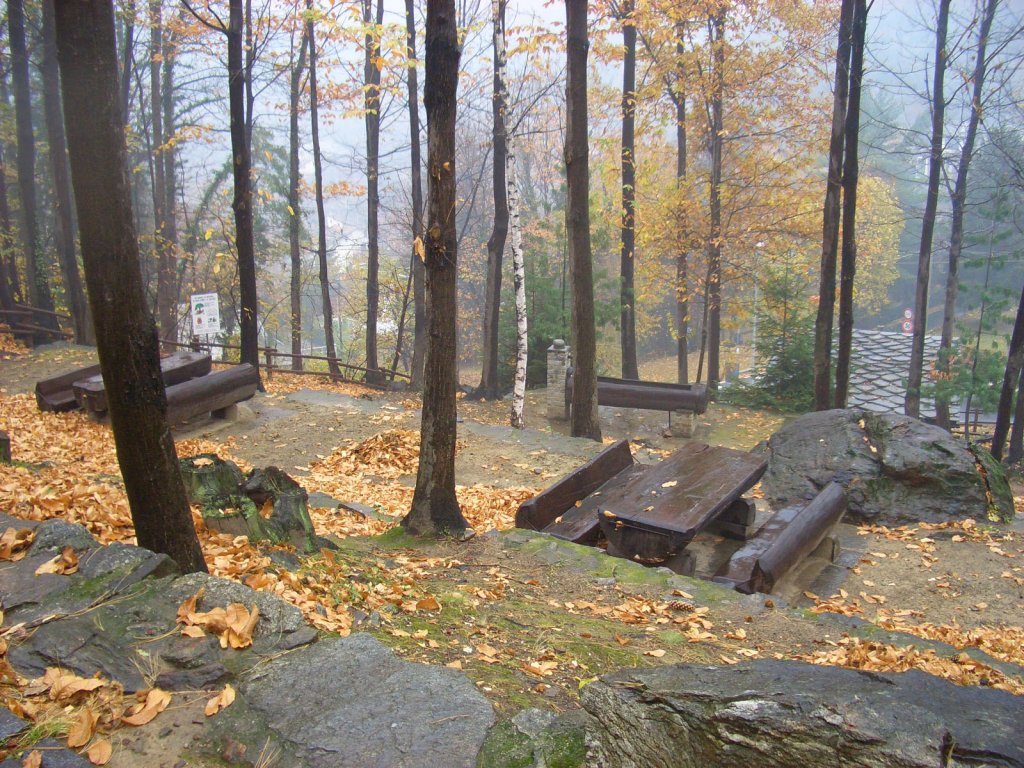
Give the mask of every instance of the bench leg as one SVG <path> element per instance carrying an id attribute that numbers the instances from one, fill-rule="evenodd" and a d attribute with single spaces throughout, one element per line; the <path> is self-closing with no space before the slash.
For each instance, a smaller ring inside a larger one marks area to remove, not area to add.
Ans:
<path id="1" fill-rule="evenodd" d="M 694 577 L 695 571 L 696 559 L 692 553 L 685 549 L 662 562 L 662 566 L 668 568 L 677 574 L 689 577 Z"/>
<path id="2" fill-rule="evenodd" d="M 238 417 L 238 404 L 236 403 L 223 408 L 215 410 L 211 412 L 211 418 L 221 419 L 229 421 L 237 421 Z"/>
<path id="3" fill-rule="evenodd" d="M 822 558 L 827 560 L 832 563 L 836 562 L 840 554 L 840 545 L 837 539 L 831 536 L 826 536 L 812 553 L 808 557 Z"/>

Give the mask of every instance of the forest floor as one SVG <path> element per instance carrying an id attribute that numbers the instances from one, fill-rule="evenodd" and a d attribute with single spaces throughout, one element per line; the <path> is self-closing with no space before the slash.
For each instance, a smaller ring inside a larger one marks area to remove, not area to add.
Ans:
<path id="1" fill-rule="evenodd" d="M 466 543 L 411 539 L 395 526 L 410 503 L 418 453 L 419 397 L 407 392 L 381 392 L 315 377 L 276 374 L 233 422 L 201 422 L 175 433 L 179 456 L 211 451 L 246 468 L 273 464 L 292 474 L 310 492 L 374 508 L 371 518 L 333 508 L 333 503 L 311 510 L 318 533 L 335 537 L 339 552 L 305 558 L 293 572 L 270 566 L 269 551 L 206 529 L 195 515 L 211 573 L 275 592 L 297 605 L 312 625 L 325 632 L 369 631 L 406 659 L 463 669 L 504 718 L 529 705 L 558 710 L 574 708 L 580 688 L 595 677 L 622 667 L 684 662 L 732 663 L 749 658 L 791 658 L 884 671 L 920 668 L 963 684 L 996 686 L 1024 695 L 1024 515 L 1005 527 L 971 519 L 940 527 L 840 527 L 845 566 L 826 579 L 809 576 L 777 598 L 745 597 L 707 582 L 671 576 L 589 550 L 511 531 L 517 505 L 593 456 L 602 445 L 565 436 L 563 425 L 546 420 L 542 391 L 527 396 L 527 431 L 506 428 L 508 402 L 459 402 L 457 473 L 460 501 L 478 536 Z M 84 524 L 102 542 L 134 540 L 108 426 L 78 413 L 40 414 L 30 393 L 36 380 L 94 362 L 94 350 L 55 344 L 32 352 L 15 350 L 0 359 L 0 428 L 10 432 L 15 466 L 0 468 L 0 509 L 28 519 L 59 517 Z M 653 462 L 687 441 L 668 429 L 664 413 L 601 409 L 605 440 L 629 438 L 638 461 Z M 782 415 L 713 404 L 697 425 L 695 439 L 748 450 L 785 422 Z M 1021 485 L 1015 484 L 1018 513 L 1024 508 Z"/>

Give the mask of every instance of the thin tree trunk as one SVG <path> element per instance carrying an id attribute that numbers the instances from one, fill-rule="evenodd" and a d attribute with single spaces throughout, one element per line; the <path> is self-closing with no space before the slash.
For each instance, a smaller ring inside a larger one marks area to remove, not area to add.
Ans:
<path id="1" fill-rule="evenodd" d="M 154 216 L 154 248 L 156 259 L 157 281 L 157 321 L 162 341 L 175 341 L 174 321 L 176 298 L 172 296 L 175 279 L 173 252 L 167 241 L 167 223 L 169 218 L 166 197 L 165 165 L 163 156 L 165 140 L 164 132 L 162 84 L 163 46 L 162 0 L 150 0 L 149 9 L 150 49 L 150 98 L 152 149 L 150 159 L 152 170 L 152 192 Z"/>
<path id="2" fill-rule="evenodd" d="M 248 139 L 246 108 L 246 79 L 243 64 L 243 41 L 244 21 L 242 0 L 229 0 L 229 27 L 225 31 L 228 41 L 228 58 L 230 129 L 233 161 L 234 194 L 232 207 L 234 212 L 240 293 L 241 362 L 248 363 L 259 369 L 258 313 L 252 196 L 251 161 L 251 145 Z"/>
<path id="3" fill-rule="evenodd" d="M 681 248 L 676 260 L 676 307 L 677 329 L 677 382 L 683 384 L 688 383 L 688 325 L 689 321 L 688 262 L 689 255 L 686 248 Z M 683 40 L 684 31 L 682 21 L 676 24 L 677 92 L 669 94 L 676 106 L 676 169 L 677 187 L 682 187 L 685 183 L 687 175 L 687 150 L 685 72 L 683 58 L 685 51 Z"/>
<path id="4" fill-rule="evenodd" d="M 510 421 L 512 428 L 525 429 L 524 407 L 528 358 L 528 322 L 526 302 L 525 273 L 525 262 L 522 247 L 521 202 L 517 171 L 517 158 L 513 138 L 508 136 L 508 151 L 506 159 L 512 257 L 516 323 L 516 362 Z"/>
<path id="5" fill-rule="evenodd" d="M 1024 455 L 1024 367 L 1023 365 L 1017 387 L 1016 400 L 1014 410 L 1013 422 L 1010 434 L 1008 455 L 1005 462 L 1010 465 L 1017 463 Z"/>
<path id="6" fill-rule="evenodd" d="M 722 240 L 721 192 L 722 172 L 725 43 L 724 39 L 725 9 L 719 8 L 711 18 L 713 49 L 713 72 L 711 143 L 710 215 L 710 234 L 708 246 L 709 278 L 707 289 L 707 338 L 708 390 L 716 391 L 719 383 L 721 334 L 720 326 L 722 273 L 721 266 Z"/>
<path id="7" fill-rule="evenodd" d="M 487 243 L 488 254 L 481 349 L 481 382 L 472 394 L 474 398 L 495 399 L 498 395 L 498 339 L 501 293 L 503 255 L 509 228 L 509 211 L 506 178 L 506 161 L 507 149 L 505 69 L 506 65 L 505 40 L 505 18 L 506 0 L 491 0 L 492 15 L 493 81 L 492 104 L 492 188 L 494 208 L 493 228 Z"/>
<path id="8" fill-rule="evenodd" d="M 304 24 L 299 45 L 298 59 L 290 73 L 289 122 L 289 242 L 290 264 L 290 324 L 291 336 L 292 370 L 299 371 L 303 370 L 302 351 L 301 255 L 300 246 L 301 220 L 299 188 L 300 182 L 299 155 L 299 107 L 301 92 L 302 72 L 305 66 L 306 51 L 308 46 L 307 29 Z"/>
<path id="9" fill-rule="evenodd" d="M 365 38 L 364 81 L 364 116 L 367 150 L 367 231 L 368 243 L 366 296 L 367 304 L 365 349 L 366 353 L 366 380 L 371 383 L 382 383 L 383 379 L 378 365 L 377 331 L 379 304 L 379 231 L 378 218 L 380 201 L 379 196 L 380 86 L 381 77 L 380 48 L 381 27 L 383 22 L 383 0 L 377 0 L 375 20 L 373 14 L 373 0 L 363 0 L 363 22 L 368 27 Z"/>
<path id="10" fill-rule="evenodd" d="M 65 297 L 74 328 L 76 343 L 90 345 L 95 341 L 92 330 L 92 322 L 79 270 L 75 247 L 76 233 L 73 217 L 73 201 L 67 160 L 57 57 L 53 0 L 43 0 L 42 16 L 43 56 L 42 72 L 44 89 L 44 103 L 48 145 L 54 185 L 54 212 L 57 223 L 57 249 L 64 281 Z"/>
<path id="11" fill-rule="evenodd" d="M 456 327 L 457 237 L 454 214 L 456 202 L 455 133 L 459 59 L 460 50 L 456 28 L 454 0 L 432 0 L 427 6 L 425 103 L 428 127 L 428 157 L 429 183 L 425 255 L 428 327 L 420 437 L 420 456 L 412 506 L 402 523 L 412 534 L 439 533 L 466 539 L 474 533 L 462 514 L 455 492 L 456 405 Z"/>
<path id="12" fill-rule="evenodd" d="M 131 84 L 134 67 L 135 25 L 135 0 L 125 0 L 122 14 L 125 21 L 122 51 L 121 74 L 120 86 L 122 111 L 127 125 L 130 112 L 131 98 Z"/>
<path id="13" fill-rule="evenodd" d="M 166 262 L 169 269 L 165 317 L 161 322 L 160 328 L 164 339 L 178 340 L 178 307 L 181 286 L 178 278 L 179 244 L 177 222 L 177 172 L 175 96 L 174 73 L 178 44 L 174 33 L 165 27 L 163 45 L 163 63 L 161 75 L 161 95 L 163 102 L 163 134 L 165 145 L 159 156 L 163 163 L 164 199 L 163 245 L 166 252 Z"/>
<path id="14" fill-rule="evenodd" d="M 394 354 L 390 371 L 392 381 L 394 380 L 401 358 L 409 304 L 412 290 L 414 263 L 410 263 L 410 270 L 407 276 L 406 287 L 403 293 L 402 305 L 396 335 L 396 341 Z M 417 258 L 414 253 L 413 259 Z M 395 277 L 397 280 L 397 273 Z"/>
<path id="15" fill-rule="evenodd" d="M 307 13 L 309 17 L 306 28 L 309 48 L 309 75 L 311 130 L 315 180 L 315 191 L 318 226 L 318 258 L 326 352 L 330 374 L 335 377 L 340 377 L 340 368 L 337 363 L 333 329 L 333 312 L 330 291 L 326 239 L 326 219 L 323 190 L 322 160 L 319 136 L 317 65 L 318 58 L 312 7 L 312 0 L 307 0 Z"/>
<path id="16" fill-rule="evenodd" d="M 962 148 L 954 187 L 951 197 L 952 216 L 941 340 L 937 364 L 937 374 L 941 377 L 949 374 L 958 284 L 958 271 L 964 232 L 964 215 L 967 197 L 968 172 L 971 160 L 982 109 L 983 88 L 986 74 L 986 45 L 999 0 L 987 0 L 978 35 L 977 55 L 973 76 L 972 106 L 966 134 Z M 935 398 L 937 424 L 945 429 L 950 430 L 949 399 L 940 387 Z"/>
<path id="17" fill-rule="evenodd" d="M 6 161 L 7 145 L 0 139 L 0 243 L 3 247 L 0 251 L 0 277 L 5 281 L 6 291 L 11 302 L 24 299 L 17 269 L 16 249 L 17 235 L 14 228 L 7 187 L 7 168 Z M 0 71 L 0 107 L 9 108 L 9 98 L 5 71 Z"/>
<path id="18" fill-rule="evenodd" d="M 589 216 L 589 162 L 587 96 L 587 55 L 589 46 L 587 24 L 587 4 L 581 0 L 566 0 L 567 25 L 566 134 L 564 151 L 568 189 L 566 224 L 572 293 L 572 313 L 571 326 L 575 353 L 570 430 L 573 436 L 601 441 L 601 430 L 598 412 L 596 366 L 596 335 L 593 292 L 593 276 Z"/>
<path id="19" fill-rule="evenodd" d="M 905 404 L 905 415 L 916 417 L 920 416 L 920 391 L 923 374 L 924 339 L 927 328 L 928 293 L 930 278 L 931 254 L 942 166 L 943 130 L 945 105 L 944 88 L 944 77 L 946 66 L 946 45 L 950 0 L 939 0 L 932 96 L 932 122 L 927 193 L 918 259 L 912 344 Z"/>
<path id="20" fill-rule="evenodd" d="M 1024 367 L 1024 289 L 1022 289 L 1009 346 L 1007 359 L 997 412 L 991 448 L 992 456 L 998 460 L 1002 459 L 1004 445 L 1009 431 L 1014 394 L 1021 376 L 1022 367 Z M 969 412 L 965 417 L 965 423 L 969 418 Z"/>
<path id="21" fill-rule="evenodd" d="M 37 308 L 52 312 L 54 308 L 48 277 L 48 266 L 44 261 L 38 234 L 35 174 L 35 142 L 32 124 L 30 83 L 23 0 L 8 0 L 8 29 L 15 108 L 18 151 L 17 155 L 18 177 L 22 218 L 22 238 L 26 268 L 25 273 L 30 304 Z M 56 318 L 45 316 L 39 322 L 41 326 L 57 330 Z M 40 334 L 33 339 L 40 343 L 51 339 L 50 334 Z"/>
<path id="22" fill-rule="evenodd" d="M 622 377 L 628 379 L 639 379 L 636 333 L 635 286 L 635 216 L 636 194 L 635 134 L 636 88 L 636 49 L 637 33 L 634 16 L 636 0 L 624 0 L 620 16 L 623 24 L 624 59 L 623 64 L 621 146 L 622 216 L 620 238 L 620 340 Z"/>
<path id="23" fill-rule="evenodd" d="M 407 75 L 410 140 L 412 223 L 413 246 L 412 251 L 414 322 L 414 335 L 411 377 L 413 389 L 423 388 L 423 366 L 426 346 L 425 275 L 423 260 L 417 250 L 417 242 L 422 249 L 423 227 L 423 198 L 421 174 L 421 163 L 418 76 L 416 60 L 416 36 L 414 0 L 406 0 L 406 24 L 407 58 L 410 63 Z"/>
<path id="24" fill-rule="evenodd" d="M 842 0 L 835 63 L 835 80 L 827 183 L 823 214 L 822 250 L 818 293 L 819 301 L 815 325 L 814 356 L 814 406 L 816 410 L 826 410 L 832 408 L 832 388 L 831 355 L 833 320 L 835 306 L 836 274 L 840 221 L 840 206 L 848 92 L 850 79 L 851 26 L 855 0 Z"/>
<path id="25" fill-rule="evenodd" d="M 100 362 L 105 381 L 115 445 L 139 545 L 171 556 L 185 572 L 206 570 L 179 470 L 175 448 L 166 419 L 166 400 L 160 371 L 158 337 L 144 297 L 132 208 L 121 103 L 117 83 L 117 62 L 112 3 L 108 0 L 80 0 L 56 3 L 56 31 L 66 117 L 66 128 L 86 275 L 95 323 Z"/>
<path id="26" fill-rule="evenodd" d="M 845 137 L 845 154 L 843 166 L 843 190 L 841 264 L 835 394 L 835 408 L 845 408 L 848 396 L 853 324 L 853 292 L 856 268 L 856 213 L 859 166 L 858 158 L 861 87 L 863 75 L 866 26 L 868 7 L 867 0 L 856 0 L 852 25 L 852 37 L 849 100 L 846 118 Z"/>

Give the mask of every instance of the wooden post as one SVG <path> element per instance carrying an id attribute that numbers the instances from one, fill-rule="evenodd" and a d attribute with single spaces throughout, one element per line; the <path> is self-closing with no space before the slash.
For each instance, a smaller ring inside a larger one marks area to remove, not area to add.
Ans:
<path id="1" fill-rule="evenodd" d="M 264 349 L 265 357 L 265 367 L 268 380 L 272 379 L 275 351 L 273 348 L 268 347 Z"/>

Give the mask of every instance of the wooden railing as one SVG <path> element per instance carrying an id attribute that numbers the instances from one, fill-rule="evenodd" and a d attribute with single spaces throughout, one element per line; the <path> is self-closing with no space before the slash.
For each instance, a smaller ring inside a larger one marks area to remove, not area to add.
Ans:
<path id="1" fill-rule="evenodd" d="M 263 369 L 271 380 L 275 371 L 292 374 L 326 376 L 338 381 L 354 382 L 358 381 L 369 386 L 381 386 L 362 381 L 359 376 L 365 377 L 377 373 L 384 381 L 392 381 L 396 379 L 411 380 L 407 374 L 382 368 L 376 371 L 360 366 L 335 360 L 336 365 L 345 372 L 340 376 L 332 374 L 329 370 L 297 370 L 275 364 L 279 358 L 298 359 L 304 361 L 321 361 L 330 364 L 331 358 L 325 356 L 297 354 L 280 351 L 270 347 L 264 347 L 259 349 L 264 359 Z M 162 340 L 160 344 L 178 348 L 186 348 L 195 351 L 211 351 L 215 348 L 240 352 L 241 346 L 202 341 L 194 337 L 189 343 Z M 347 372 L 355 372 L 347 376 Z"/>
<path id="2" fill-rule="evenodd" d="M 9 309 L 0 309 L 0 319 L 7 324 L 9 328 L 8 332 L 15 336 L 34 337 L 42 335 L 49 335 L 56 339 L 68 339 L 73 338 L 74 334 L 70 329 L 59 327 L 62 323 L 69 323 L 71 319 L 69 315 L 52 311 L 45 310 L 22 304 L 16 303 Z M 51 318 L 57 320 L 58 328 L 48 327 L 42 323 Z"/>

